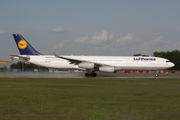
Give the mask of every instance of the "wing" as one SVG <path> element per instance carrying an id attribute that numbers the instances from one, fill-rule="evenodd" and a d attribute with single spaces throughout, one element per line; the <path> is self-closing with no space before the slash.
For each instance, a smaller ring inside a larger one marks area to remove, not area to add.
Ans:
<path id="1" fill-rule="evenodd" d="M 30 57 L 29 56 L 25 56 L 15 55 L 8 55 L 10 56 L 14 56 L 12 57 L 18 58 L 25 61 L 29 61 L 30 59 Z"/>
<path id="2" fill-rule="evenodd" d="M 70 64 L 76 64 L 76 65 L 84 61 L 82 60 L 74 59 L 61 56 L 57 55 L 59 54 L 53 53 L 55 57 L 59 58 L 64 59 L 70 62 Z"/>
<path id="3" fill-rule="evenodd" d="M 111 65 L 110 65 L 102 63 L 96 62 L 85 60 L 83 60 L 77 59 L 64 57 L 62 56 L 57 55 L 59 54 L 53 53 L 55 57 L 59 58 L 64 59 L 70 62 L 70 64 L 73 64 L 78 65 L 79 63 L 86 62 L 94 63 L 95 67 L 106 66 L 113 66 Z"/>

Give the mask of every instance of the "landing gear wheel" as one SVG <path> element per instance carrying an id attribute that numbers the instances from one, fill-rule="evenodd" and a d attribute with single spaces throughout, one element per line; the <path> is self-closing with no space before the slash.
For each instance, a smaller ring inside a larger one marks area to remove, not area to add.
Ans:
<path id="1" fill-rule="evenodd" d="M 88 74 L 90 73 L 85 73 L 85 76 L 88 77 L 96 77 L 97 74 L 93 72 L 93 73 Z"/>
<path id="2" fill-rule="evenodd" d="M 158 77 L 158 74 L 155 74 L 155 77 Z"/>
<path id="3" fill-rule="evenodd" d="M 97 74 L 95 73 L 91 73 L 90 76 L 95 77 L 96 77 Z"/>
<path id="4" fill-rule="evenodd" d="M 98 76 L 96 75 L 98 74 L 94 73 L 94 77 Z"/>
<path id="5" fill-rule="evenodd" d="M 85 76 L 88 77 L 89 77 L 89 73 L 85 73 Z"/>

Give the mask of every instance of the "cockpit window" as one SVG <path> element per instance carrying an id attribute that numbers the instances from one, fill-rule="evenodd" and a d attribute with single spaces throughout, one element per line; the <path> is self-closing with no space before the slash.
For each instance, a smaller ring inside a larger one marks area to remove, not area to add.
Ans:
<path id="1" fill-rule="evenodd" d="M 170 62 L 171 61 L 166 61 L 166 63 Z"/>

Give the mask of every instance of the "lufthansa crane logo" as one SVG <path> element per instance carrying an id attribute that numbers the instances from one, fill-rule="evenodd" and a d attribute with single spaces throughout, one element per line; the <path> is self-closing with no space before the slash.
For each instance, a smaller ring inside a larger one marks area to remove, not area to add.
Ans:
<path id="1" fill-rule="evenodd" d="M 25 40 L 20 40 L 18 43 L 18 47 L 21 49 L 25 49 L 27 46 L 27 44 Z"/>

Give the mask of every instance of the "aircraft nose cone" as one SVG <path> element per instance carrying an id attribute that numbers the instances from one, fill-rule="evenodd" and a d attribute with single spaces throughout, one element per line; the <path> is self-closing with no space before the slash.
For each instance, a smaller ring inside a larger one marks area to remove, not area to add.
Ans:
<path id="1" fill-rule="evenodd" d="M 171 67 L 174 67 L 176 65 L 173 63 L 171 63 Z"/>

